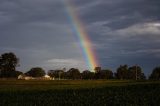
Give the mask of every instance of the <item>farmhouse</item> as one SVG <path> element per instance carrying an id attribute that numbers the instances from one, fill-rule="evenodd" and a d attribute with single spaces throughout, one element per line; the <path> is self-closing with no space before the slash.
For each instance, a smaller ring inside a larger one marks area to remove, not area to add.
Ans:
<path id="1" fill-rule="evenodd" d="M 55 79 L 49 76 L 50 75 L 46 75 L 41 78 L 44 80 L 53 80 Z"/>
<path id="2" fill-rule="evenodd" d="M 18 79 L 23 80 L 28 80 L 35 79 L 33 77 L 27 76 L 24 74 L 22 74 L 18 76 Z"/>
<path id="3" fill-rule="evenodd" d="M 54 78 L 53 78 L 48 75 L 46 75 L 42 77 L 31 77 L 24 74 L 22 74 L 18 76 L 18 79 L 21 80 L 54 80 Z"/>

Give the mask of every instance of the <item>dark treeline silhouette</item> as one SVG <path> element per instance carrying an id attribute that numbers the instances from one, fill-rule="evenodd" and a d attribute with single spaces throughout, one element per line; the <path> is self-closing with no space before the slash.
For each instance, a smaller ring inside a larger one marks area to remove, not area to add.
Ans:
<path id="1" fill-rule="evenodd" d="M 11 77 L 13 77 L 11 78 L 16 77 L 20 74 L 22 74 L 22 72 L 18 71 L 16 71 L 16 67 L 18 66 L 19 62 L 19 60 L 14 53 L 10 52 L 11 53 L 5 53 L 0 56 L 0 77 L 2 78 Z"/>
<path id="2" fill-rule="evenodd" d="M 146 78 L 143 72 L 142 73 L 142 68 L 141 67 L 137 65 L 129 67 L 126 65 L 121 65 L 117 68 L 117 72 L 115 74 L 115 78 L 120 79 L 132 79 L 136 80 L 140 79 L 143 80 L 141 79 L 146 79 Z"/>
<path id="3" fill-rule="evenodd" d="M 142 80 L 146 79 L 146 77 L 141 67 L 137 65 L 136 65 L 129 67 L 127 66 L 129 65 L 120 65 L 117 69 L 115 73 L 113 73 L 113 71 L 109 69 L 101 69 L 101 67 L 95 67 L 94 73 L 88 70 L 81 72 L 76 68 L 72 68 L 67 71 L 66 70 L 65 68 L 61 70 L 49 70 L 47 74 L 50 76 L 55 78 L 56 79 L 82 79 L 86 80 L 95 79 L 115 79 L 126 80 L 124 79 L 131 80 Z M 22 74 L 33 77 L 41 77 L 45 75 L 46 74 L 44 69 L 40 67 L 36 67 L 32 68 L 28 71 L 26 73 L 22 73 L 22 72 L 16 70 L 16 67 L 19 66 L 19 60 L 14 53 L 10 52 L 11 53 L 5 53 L 1 55 L 0 56 L 0 78 L 17 78 L 18 76 Z M 150 76 L 149 75 L 149 79 L 154 80 L 160 80 L 160 67 L 155 67 L 157 68 L 154 68 Z"/>
<path id="4" fill-rule="evenodd" d="M 45 75 L 45 70 L 40 67 L 34 67 L 36 68 L 31 68 L 27 73 L 26 71 L 25 75 L 33 77 L 41 77 Z"/>
<path id="5" fill-rule="evenodd" d="M 160 80 L 160 67 L 157 67 L 154 69 L 153 70 L 149 78 L 149 79 L 156 80 Z"/>

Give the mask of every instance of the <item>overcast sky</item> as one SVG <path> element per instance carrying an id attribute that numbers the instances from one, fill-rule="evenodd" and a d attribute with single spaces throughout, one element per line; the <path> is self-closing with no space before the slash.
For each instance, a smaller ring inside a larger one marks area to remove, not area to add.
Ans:
<path id="1" fill-rule="evenodd" d="M 75 9 L 80 18 L 88 32 L 90 38 L 97 54 L 98 60 L 102 68 L 107 68 L 112 69 L 114 72 L 118 66 L 122 64 L 127 64 L 130 66 L 137 64 L 141 66 L 146 74 L 151 73 L 152 69 L 160 64 L 160 0 L 72 0 L 75 5 Z M 63 0 L 0 0 L 0 53 L 10 52 L 14 52 L 20 60 L 20 67 L 17 69 L 24 72 L 28 71 L 30 68 L 38 66 L 42 67 L 46 70 L 53 69 L 69 68 L 73 67 L 78 68 L 82 71 L 87 68 L 84 59 L 82 55 L 82 51 L 79 46 L 79 43 L 74 32 L 66 9 L 66 5 L 64 4 Z"/>

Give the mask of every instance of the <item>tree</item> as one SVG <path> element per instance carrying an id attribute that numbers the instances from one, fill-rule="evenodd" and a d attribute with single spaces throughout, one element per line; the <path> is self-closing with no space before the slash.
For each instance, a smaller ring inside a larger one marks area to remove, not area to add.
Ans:
<path id="1" fill-rule="evenodd" d="M 41 77 L 45 75 L 45 72 L 42 68 L 38 67 L 34 67 L 36 68 L 31 68 L 30 71 L 29 71 L 26 73 L 25 74 L 29 76 L 36 77 Z"/>
<path id="2" fill-rule="evenodd" d="M 95 69 L 95 73 L 97 73 L 101 71 L 101 67 L 95 67 L 94 71 Z"/>
<path id="3" fill-rule="evenodd" d="M 110 70 L 106 69 L 104 70 L 100 70 L 99 72 L 95 73 L 95 79 L 112 79 L 113 77 L 113 72 Z"/>
<path id="4" fill-rule="evenodd" d="M 5 78 L 17 78 L 20 74 L 24 74 L 22 72 L 18 71 L 6 71 L 2 70 L 0 74 L 0 77 Z"/>
<path id="5" fill-rule="evenodd" d="M 141 79 L 145 79 L 145 76 L 143 72 L 142 74 L 142 68 L 139 66 L 136 65 L 131 67 L 127 70 L 129 70 L 129 74 L 128 75 L 129 79 L 133 79 L 136 80 Z"/>
<path id="6" fill-rule="evenodd" d="M 49 70 L 48 73 L 48 75 L 55 78 L 60 78 L 58 79 L 64 78 L 64 71 L 62 70 Z"/>
<path id="7" fill-rule="evenodd" d="M 113 79 L 113 72 L 111 70 L 105 69 L 107 70 L 102 70 L 102 71 L 104 74 L 104 79 Z"/>
<path id="8" fill-rule="evenodd" d="M 128 79 L 128 66 L 126 65 L 120 65 L 120 67 L 118 68 L 116 73 L 115 74 L 116 78 L 119 79 Z"/>
<path id="9" fill-rule="evenodd" d="M 67 78 L 72 79 L 80 79 L 81 78 L 80 71 L 79 70 L 75 68 L 70 68 L 72 69 L 68 70 L 66 74 L 67 74 Z"/>
<path id="10" fill-rule="evenodd" d="M 155 67 L 157 68 L 154 68 L 149 78 L 149 79 L 160 80 L 160 67 Z"/>
<path id="11" fill-rule="evenodd" d="M 16 74 L 15 70 L 16 72 L 16 67 L 18 66 L 19 60 L 14 53 L 10 52 L 11 53 L 5 53 L 0 56 L 0 76 L 3 77 L 16 77 L 15 74 Z"/>
<path id="12" fill-rule="evenodd" d="M 94 77 L 94 73 L 87 70 L 86 70 L 84 71 L 83 71 L 81 75 L 82 75 L 82 79 L 93 79 Z"/>
<path id="13" fill-rule="evenodd" d="M 16 66 L 17 67 L 19 60 L 14 53 L 10 52 L 11 53 L 5 53 L 0 56 L 0 69 L 3 70 L 15 71 Z"/>

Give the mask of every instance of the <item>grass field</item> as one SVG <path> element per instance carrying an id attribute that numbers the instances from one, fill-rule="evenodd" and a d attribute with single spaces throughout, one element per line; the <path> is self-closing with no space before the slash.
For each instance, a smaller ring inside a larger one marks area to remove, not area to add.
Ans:
<path id="1" fill-rule="evenodd" d="M 124 80 L 126 81 L 118 80 L 72 80 L 50 81 L 37 81 L 11 80 L 0 80 L 0 106 L 54 106 L 88 106 L 140 106 L 159 106 L 160 104 L 160 82 L 158 81 L 130 81 Z"/>

